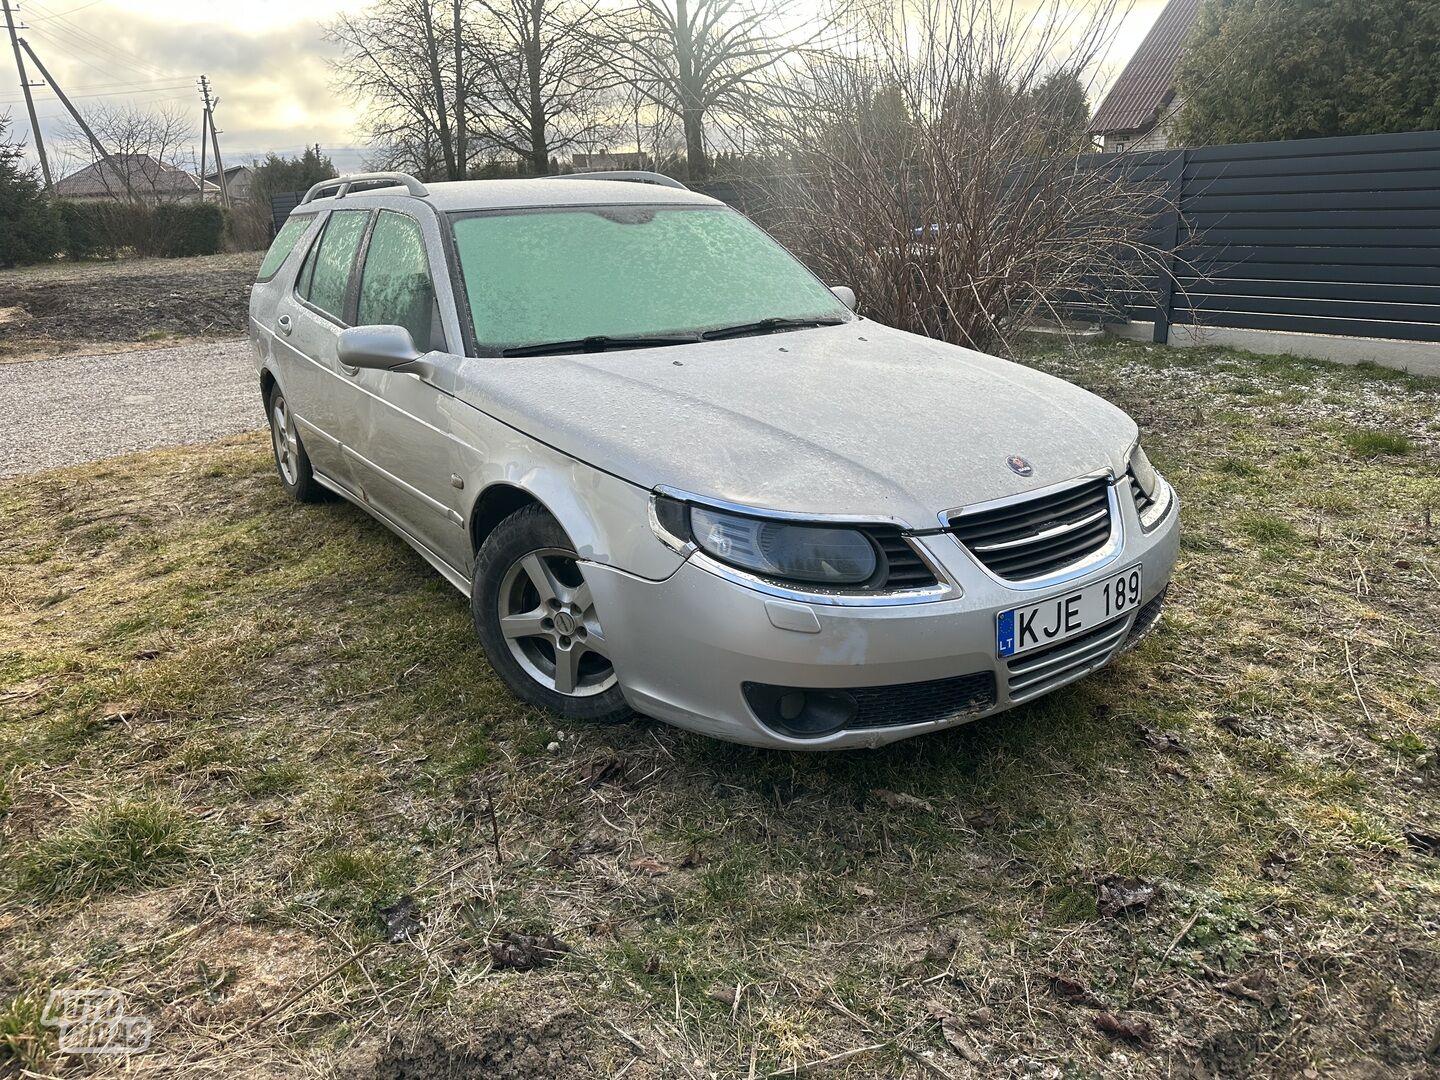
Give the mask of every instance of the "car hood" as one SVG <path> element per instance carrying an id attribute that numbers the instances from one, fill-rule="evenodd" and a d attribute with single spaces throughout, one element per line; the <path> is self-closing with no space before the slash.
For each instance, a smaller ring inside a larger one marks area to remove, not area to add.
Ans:
<path id="1" fill-rule="evenodd" d="M 1063 380 L 990 356 L 859 320 L 838 326 L 662 348 L 546 357 L 467 359 L 456 374 L 455 393 L 465 402 L 588 464 L 648 488 L 665 485 L 696 495 L 758 508 L 800 513 L 893 517 L 915 528 L 934 526 L 941 510 L 1033 490 L 1108 467 L 1121 474 L 1137 429 L 1126 413 Z M 1027 459 L 1034 474 L 1019 477 L 1008 464 L 1012 454 Z"/>

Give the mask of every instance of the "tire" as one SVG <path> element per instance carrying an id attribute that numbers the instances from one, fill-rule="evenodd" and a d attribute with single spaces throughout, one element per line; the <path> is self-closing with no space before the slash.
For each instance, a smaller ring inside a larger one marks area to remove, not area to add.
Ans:
<path id="1" fill-rule="evenodd" d="M 470 598 L 475 629 L 493 667 L 518 698 L 567 719 L 604 723 L 616 723 L 632 716 L 603 647 L 604 637 L 572 543 L 556 520 L 537 504 L 520 509 L 500 523 L 487 538 L 478 553 Z"/>
<path id="2" fill-rule="evenodd" d="M 324 502 L 327 493 L 315 480 L 309 458 L 301 440 L 282 390 L 276 384 L 266 398 L 266 410 L 272 437 L 272 447 L 278 475 L 283 487 L 296 500 L 305 503 Z"/>

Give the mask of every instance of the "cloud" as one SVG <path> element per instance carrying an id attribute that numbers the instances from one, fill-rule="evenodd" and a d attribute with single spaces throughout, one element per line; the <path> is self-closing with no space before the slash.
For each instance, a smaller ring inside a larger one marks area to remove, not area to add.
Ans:
<path id="1" fill-rule="evenodd" d="M 168 0 L 150 6 L 154 14 L 103 3 L 62 18 L 69 5 L 60 0 L 26 5 L 31 28 L 23 33 L 82 112 L 101 103 L 194 108 L 198 138 L 201 99 L 194 81 L 204 72 L 219 100 L 216 115 L 226 159 L 247 159 L 272 149 L 293 151 L 310 143 L 347 147 L 355 142 L 361 111 L 354 102 L 332 92 L 330 60 L 334 54 L 317 16 L 333 15 L 334 4 L 292 3 L 288 20 L 280 18 L 277 4 L 242 5 L 247 14 L 263 14 L 251 8 L 276 8 L 242 27 L 218 18 L 196 21 L 176 18 Z M 58 141 L 69 120 L 61 104 L 47 87 L 36 91 L 37 106 L 47 140 Z M 28 125 L 12 68 L 0 86 L 0 112 L 10 111 L 16 135 L 25 135 Z"/>

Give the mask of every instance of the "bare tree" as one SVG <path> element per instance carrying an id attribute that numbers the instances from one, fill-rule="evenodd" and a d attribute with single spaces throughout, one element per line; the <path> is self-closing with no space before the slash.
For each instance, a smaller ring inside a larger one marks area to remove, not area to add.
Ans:
<path id="1" fill-rule="evenodd" d="M 762 91 L 766 75 L 788 60 L 816 46 L 836 21 L 833 13 L 818 17 L 812 8 L 803 13 L 792 0 L 627 0 L 627 4 L 612 13 L 599 47 L 607 65 L 653 107 L 675 116 L 682 123 L 688 172 L 693 180 L 707 175 L 706 121 L 716 115 L 729 119 L 762 115 L 768 103 Z"/>
<path id="2" fill-rule="evenodd" d="M 462 0 L 379 0 L 360 15 L 342 14 L 326 27 L 327 36 L 341 48 L 341 58 L 334 64 L 339 86 L 371 102 L 366 135 L 383 147 L 397 165 L 403 163 L 429 177 L 463 179 L 468 169 L 470 148 L 467 119 L 472 74 L 467 68 Z"/>
<path id="3" fill-rule="evenodd" d="M 601 104 L 614 79 L 596 59 L 592 29 L 595 19 L 595 0 L 475 0 L 479 15 L 470 44 L 477 73 L 477 90 L 472 102 L 474 131 L 480 140 L 525 160 L 534 174 L 548 174 L 551 157 L 598 135 L 608 124 Z"/>
<path id="4" fill-rule="evenodd" d="M 901 4 L 871 8 L 843 55 L 805 56 L 801 72 L 788 86 L 788 106 L 764 116 L 765 137 L 794 163 L 795 176 L 769 187 L 767 222 L 827 280 L 855 285 L 867 313 L 892 325 L 982 349 L 1004 349 L 1019 329 L 1040 314 L 1060 314 L 1071 303 L 1106 304 L 1119 294 L 1153 291 L 1161 253 L 1148 244 L 1158 208 L 1154 191 L 1134 181 L 1124 167 L 1101 167 L 1081 153 L 1074 88 L 1096 69 L 1113 35 L 1124 0 L 1035 0 L 1022 6 L 987 0 L 906 0 Z"/>
<path id="5" fill-rule="evenodd" d="M 193 176 L 193 146 L 196 135 L 191 114 L 171 105 L 148 109 L 131 106 L 100 106 L 87 110 L 84 117 L 110 160 L 108 164 L 79 126 L 72 123 L 62 131 L 62 160 L 94 165 L 86 180 L 93 179 L 95 190 L 89 194 L 154 205 L 194 198 L 203 179 Z"/>

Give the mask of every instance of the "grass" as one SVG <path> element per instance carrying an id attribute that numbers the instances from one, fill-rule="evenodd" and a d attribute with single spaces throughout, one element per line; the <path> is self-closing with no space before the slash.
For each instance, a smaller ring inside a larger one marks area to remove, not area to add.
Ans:
<path id="1" fill-rule="evenodd" d="M 1421 1075 L 1440 1016 L 1440 861 L 1405 838 L 1440 831 L 1440 537 L 1426 512 L 1440 497 L 1440 386 L 1394 373 L 1224 352 L 1044 342 L 1029 361 L 1106 395 L 1139 418 L 1151 457 L 1181 491 L 1186 535 L 1166 621 L 1142 647 L 1100 674 L 1018 711 L 877 751 L 805 757 L 730 746 L 640 720 L 608 729 L 564 724 L 519 704 L 490 673 L 461 600 L 400 543 L 348 505 L 297 506 L 282 499 L 263 437 L 148 454 L 0 483 L 0 846 L 0 1069 L 119 1071 L 125 1063 L 58 1058 L 31 1014 L 52 988 L 113 986 L 156 1028 L 142 1066 L 162 1075 L 298 1072 L 683 1077 L 762 1075 L 868 1045 L 829 1075 L 903 1077 L 977 1075 Z M 571 950 L 527 972 L 494 967 L 491 948 L 512 935 L 554 932 Z M 1098 1030 L 1093 1007 L 1060 993 L 1052 975 L 1078 983 L 1111 1011 L 1155 1030 L 1144 1047 Z M 1102 916 L 1100 886 L 1112 874 L 1156 887 L 1145 908 Z M 398 935 L 379 916 L 416 904 L 415 924 Z M 1401 455 L 1356 433 L 1405 433 Z M 880 788 L 924 799 L 930 808 L 887 805 Z"/>
<path id="2" fill-rule="evenodd" d="M 136 798 L 106 804 L 76 815 L 65 828 L 42 837 L 27 848 L 19 863 L 19 888 L 41 897 L 84 897 L 100 891 L 154 886 L 172 880 L 199 859 L 201 848 L 192 814 L 154 799 Z"/>
<path id="3" fill-rule="evenodd" d="M 42 1023 L 43 1005 L 39 999 L 22 993 L 12 997 L 0 1012 L 0 1070 L 18 1071 L 39 1069 L 44 1066 L 54 1053 L 56 1041 L 52 1031 Z"/>
<path id="4" fill-rule="evenodd" d="M 1412 441 L 1404 434 L 1393 431 L 1369 429 L 1359 429 L 1346 434 L 1346 444 L 1357 456 L 1372 457 L 1384 455 L 1395 456 L 1403 456 L 1411 453 L 1414 448 Z"/>

